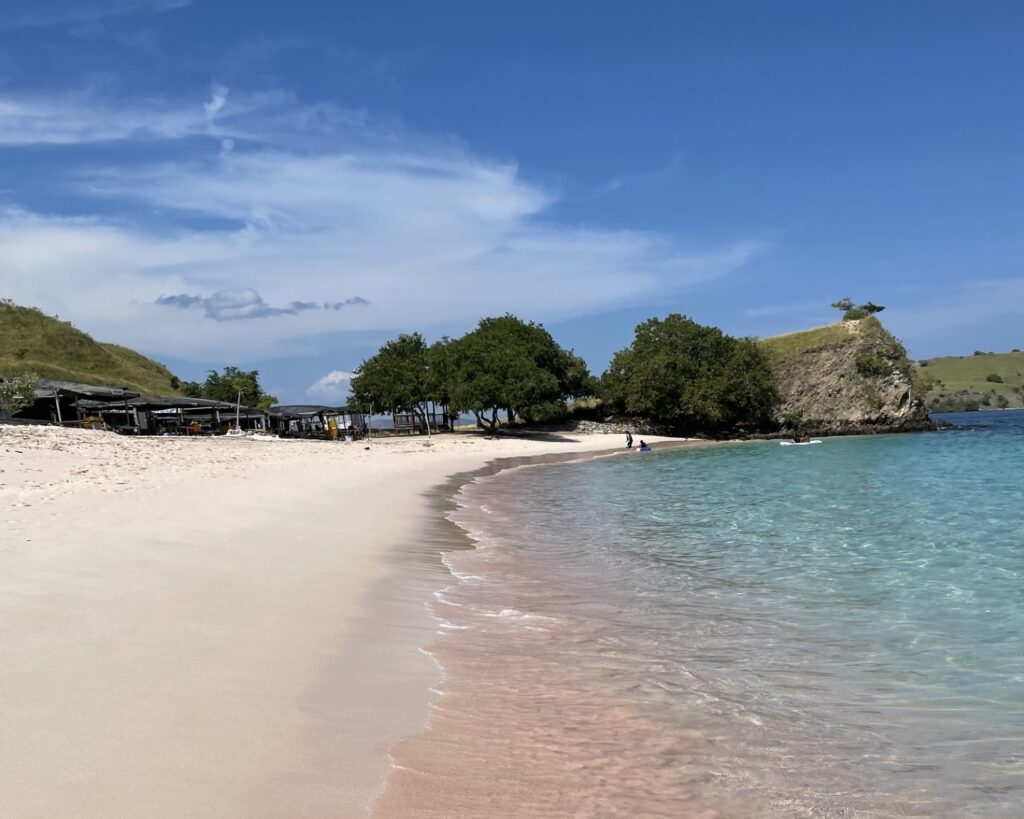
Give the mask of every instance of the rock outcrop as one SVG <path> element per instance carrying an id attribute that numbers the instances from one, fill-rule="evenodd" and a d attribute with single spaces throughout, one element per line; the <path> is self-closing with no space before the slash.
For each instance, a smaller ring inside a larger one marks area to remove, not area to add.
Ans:
<path id="1" fill-rule="evenodd" d="M 860 434 L 925 430 L 935 428 L 921 396 L 916 395 L 913 384 L 914 369 L 901 343 L 871 317 L 772 338 L 762 342 L 770 355 L 780 400 L 776 412 L 776 421 L 785 429 L 820 435 Z"/>

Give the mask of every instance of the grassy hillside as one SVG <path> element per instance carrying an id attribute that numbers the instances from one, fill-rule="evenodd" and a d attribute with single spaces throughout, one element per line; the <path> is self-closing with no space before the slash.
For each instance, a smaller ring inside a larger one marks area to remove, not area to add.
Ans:
<path id="1" fill-rule="evenodd" d="M 1007 353 L 980 353 L 969 356 L 953 356 L 932 358 L 918 362 L 918 373 L 930 382 L 926 397 L 929 405 L 937 408 L 960 409 L 999 407 L 1018 407 L 1024 405 L 1024 353 L 1019 350 Z"/>
<path id="2" fill-rule="evenodd" d="M 799 331 L 761 339 L 760 344 L 773 360 L 780 361 L 792 358 L 811 351 L 834 345 L 855 335 L 863 336 L 880 335 L 886 332 L 878 320 L 872 317 L 854 322 L 839 322 L 803 331 Z"/>
<path id="3" fill-rule="evenodd" d="M 166 367 L 130 349 L 113 344 L 100 343 L 65 322 L 46 315 L 37 309 L 21 307 L 8 302 L 0 302 L 0 376 L 33 373 L 45 378 L 101 385 L 126 387 L 151 395 L 180 395 L 175 386 L 178 382 Z"/>

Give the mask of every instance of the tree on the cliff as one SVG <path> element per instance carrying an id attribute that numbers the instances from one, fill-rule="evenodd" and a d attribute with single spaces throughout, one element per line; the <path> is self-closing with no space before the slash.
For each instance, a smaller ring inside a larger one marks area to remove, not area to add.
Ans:
<path id="1" fill-rule="evenodd" d="M 726 335 L 718 328 L 701 325 L 682 315 L 672 313 L 663 320 L 653 318 L 637 326 L 632 345 L 616 353 L 601 383 L 601 396 L 612 409 L 693 430 L 718 431 L 738 426 L 761 427 L 768 425 L 777 397 L 768 359 L 755 342 Z"/>
<path id="2" fill-rule="evenodd" d="M 832 303 L 831 307 L 842 312 L 844 321 L 849 321 L 862 319 L 885 310 L 884 306 L 875 304 L 870 301 L 856 306 L 851 298 L 846 297 Z"/>
<path id="3" fill-rule="evenodd" d="M 571 351 L 563 349 L 543 326 L 508 315 L 482 319 L 476 329 L 452 343 L 453 369 L 451 384 L 452 405 L 458 409 L 473 412 L 479 426 L 494 429 L 498 424 L 499 412 L 503 411 L 510 423 L 519 418 L 528 421 L 542 421 L 560 416 L 564 412 L 566 398 L 587 396 L 593 393 L 595 384 L 584 361 Z"/>

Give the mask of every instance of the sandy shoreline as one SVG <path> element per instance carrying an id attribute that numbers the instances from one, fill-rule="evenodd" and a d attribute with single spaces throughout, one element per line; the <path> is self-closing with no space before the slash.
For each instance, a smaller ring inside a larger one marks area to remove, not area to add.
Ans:
<path id="1" fill-rule="evenodd" d="M 400 738 L 423 729 L 434 665 L 417 649 L 431 637 L 422 597 L 433 566 L 421 537 L 431 512 L 426 494 L 450 476 L 475 470 L 496 458 L 590 452 L 620 445 L 617 436 L 550 436 L 544 441 L 455 436 L 384 441 L 367 450 L 360 444 L 125 438 L 99 432 L 0 426 L 0 717 L 0 814 L 7 816 L 300 817 L 362 815 L 388 772 L 388 749 Z M 396 554 L 408 555 L 422 548 L 424 564 L 411 573 L 396 572 Z"/>

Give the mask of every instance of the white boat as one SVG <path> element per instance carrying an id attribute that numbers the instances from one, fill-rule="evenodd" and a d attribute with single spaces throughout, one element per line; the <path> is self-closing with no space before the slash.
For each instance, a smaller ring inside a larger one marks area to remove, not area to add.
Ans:
<path id="1" fill-rule="evenodd" d="M 779 442 L 781 446 L 803 446 L 822 443 L 822 441 L 817 439 L 813 439 L 813 440 L 801 442 L 791 441 L 781 441 Z"/>

